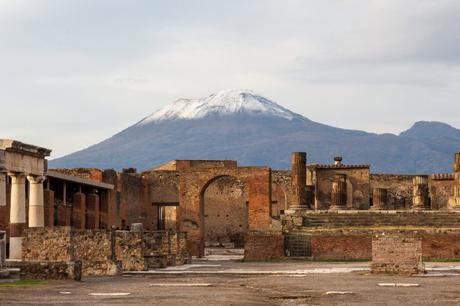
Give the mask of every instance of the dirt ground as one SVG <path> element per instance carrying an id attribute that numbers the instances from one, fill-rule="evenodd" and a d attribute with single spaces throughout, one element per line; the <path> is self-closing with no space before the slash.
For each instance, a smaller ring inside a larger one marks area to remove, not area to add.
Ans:
<path id="1" fill-rule="evenodd" d="M 460 274 L 432 270 L 443 269 L 449 265 L 435 264 L 428 276 L 403 277 L 370 275 L 367 271 L 345 272 L 348 270 L 367 268 L 367 263 L 336 264 L 332 263 L 306 263 L 290 262 L 276 263 L 206 262 L 187 267 L 159 271 L 163 274 L 131 274 L 115 277 L 87 277 L 82 282 L 64 281 L 50 281 L 45 284 L 21 287 L 0 287 L 0 305 L 225 305 L 460 305 Z M 419 287 L 380 287 L 379 283 L 419 284 Z M 334 268 L 346 268 L 342 273 L 336 273 Z M 127 294 L 129 295 L 105 296 L 99 294 Z"/>

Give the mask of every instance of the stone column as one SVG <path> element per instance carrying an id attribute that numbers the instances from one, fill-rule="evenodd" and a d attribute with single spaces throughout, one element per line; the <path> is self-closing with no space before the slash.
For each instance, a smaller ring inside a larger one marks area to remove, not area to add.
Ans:
<path id="1" fill-rule="evenodd" d="M 347 190 L 346 175 L 342 174 L 336 174 L 333 178 L 331 196 L 331 205 L 329 209 L 332 210 L 346 210 L 347 208 Z"/>
<path id="2" fill-rule="evenodd" d="M 307 207 L 309 207 L 313 209 L 315 205 L 314 203 L 315 199 L 315 186 L 313 185 L 307 185 L 306 188 L 306 197 Z"/>
<path id="3" fill-rule="evenodd" d="M 27 176 L 27 180 L 29 181 L 29 227 L 44 227 L 45 223 L 44 216 L 44 199 L 43 182 L 45 178 L 44 176 Z"/>
<path id="4" fill-rule="evenodd" d="M 306 177 L 306 168 L 307 154 L 304 152 L 293 152 L 291 155 L 291 166 L 292 164 L 291 173 L 292 201 L 292 202 L 289 208 L 294 210 L 299 209 L 308 209 L 306 197 L 306 186 L 307 182 Z"/>
<path id="5" fill-rule="evenodd" d="M 456 153 L 455 155 L 454 164 L 454 200 L 453 200 L 455 208 L 460 208 L 460 153 Z"/>
<path id="6" fill-rule="evenodd" d="M 25 185 L 25 175 L 22 173 L 9 173 L 9 175 L 12 179 L 11 192 L 10 217 L 10 248 L 9 259 L 21 259 L 22 255 L 22 232 L 26 224 Z"/>
<path id="7" fill-rule="evenodd" d="M 4 173 L 0 171 L 0 206 L 5 206 L 7 205 L 6 194 L 6 180 L 7 178 L 6 173 Z"/>
<path id="8" fill-rule="evenodd" d="M 388 189 L 384 188 L 374 188 L 373 191 L 373 205 L 371 209 L 374 210 L 387 210 L 388 208 Z"/>
<path id="9" fill-rule="evenodd" d="M 428 180 L 428 176 L 426 175 L 418 175 L 413 178 L 413 194 L 412 205 L 411 209 L 415 211 L 420 211 L 429 209 L 429 199 Z"/>
<path id="10" fill-rule="evenodd" d="M 94 190 L 92 193 L 86 195 L 86 203 L 87 209 L 86 213 L 87 215 L 87 219 L 85 220 L 89 221 L 86 225 L 88 229 L 99 229 L 100 225 L 99 221 L 100 215 L 100 201 L 99 194 L 98 196 Z"/>

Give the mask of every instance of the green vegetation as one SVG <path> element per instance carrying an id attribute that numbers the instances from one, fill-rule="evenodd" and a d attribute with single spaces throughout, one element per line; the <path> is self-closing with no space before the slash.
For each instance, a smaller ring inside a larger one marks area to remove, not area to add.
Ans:
<path id="1" fill-rule="evenodd" d="M 48 282 L 45 281 L 37 280 L 19 280 L 15 282 L 0 282 L 0 288 L 5 287 L 27 287 L 31 286 L 44 285 Z"/>

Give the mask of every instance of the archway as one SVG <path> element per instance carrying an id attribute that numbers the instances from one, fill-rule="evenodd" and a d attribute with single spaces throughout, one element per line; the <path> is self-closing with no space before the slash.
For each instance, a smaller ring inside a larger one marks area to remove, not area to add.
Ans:
<path id="1" fill-rule="evenodd" d="M 244 183 L 236 178 L 231 176 L 220 176 L 213 179 L 203 188 L 201 198 L 202 205 L 203 223 L 202 227 L 205 246 L 208 249 L 223 248 L 227 249 L 244 248 L 244 237 L 248 230 L 248 195 Z"/>

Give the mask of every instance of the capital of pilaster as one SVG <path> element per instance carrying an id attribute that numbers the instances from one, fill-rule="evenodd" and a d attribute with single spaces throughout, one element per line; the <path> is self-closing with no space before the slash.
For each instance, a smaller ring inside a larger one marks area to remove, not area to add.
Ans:
<path id="1" fill-rule="evenodd" d="M 28 175 L 27 178 L 30 184 L 39 184 L 43 183 L 46 178 L 45 176 L 39 175 Z"/>

